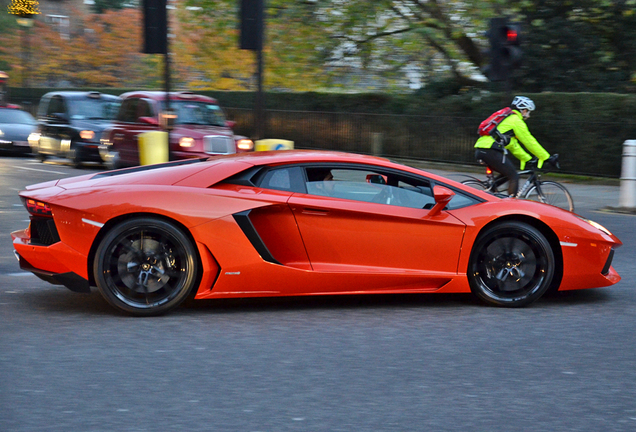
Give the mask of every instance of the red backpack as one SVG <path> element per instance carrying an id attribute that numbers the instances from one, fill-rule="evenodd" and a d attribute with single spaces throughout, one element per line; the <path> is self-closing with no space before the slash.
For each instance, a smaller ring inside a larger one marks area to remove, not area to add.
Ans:
<path id="1" fill-rule="evenodd" d="M 485 136 L 490 135 L 494 137 L 495 132 L 498 125 L 507 117 L 512 114 L 512 110 L 509 106 L 494 113 L 485 120 L 480 124 L 477 131 L 480 136 Z"/>

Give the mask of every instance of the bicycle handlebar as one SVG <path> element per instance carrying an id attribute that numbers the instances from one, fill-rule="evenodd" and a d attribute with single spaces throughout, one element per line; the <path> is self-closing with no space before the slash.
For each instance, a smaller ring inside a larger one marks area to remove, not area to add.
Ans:
<path id="1" fill-rule="evenodd" d="M 546 162 L 547 163 L 555 167 L 556 169 L 560 169 L 559 156 L 559 154 L 555 153 L 546 160 L 544 162 L 544 167 Z M 537 158 L 533 158 L 525 164 L 528 170 L 532 170 L 533 171 L 538 170 L 538 160 Z M 542 169 L 546 169 L 544 168 L 542 167 Z"/>

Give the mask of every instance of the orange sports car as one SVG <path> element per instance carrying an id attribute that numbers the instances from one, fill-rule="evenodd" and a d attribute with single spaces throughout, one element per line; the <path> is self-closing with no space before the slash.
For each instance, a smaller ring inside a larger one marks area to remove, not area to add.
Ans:
<path id="1" fill-rule="evenodd" d="M 192 295 L 195 299 L 376 293 L 473 293 L 489 304 L 516 307 L 531 304 L 549 290 L 568 290 L 607 286 L 621 280 L 611 264 L 614 251 L 622 242 L 600 225 L 558 208 L 525 200 L 501 199 L 440 176 L 375 157 L 327 151 L 285 151 L 241 154 L 180 161 L 80 176 L 30 186 L 20 193 L 30 217 L 29 228 L 11 234 L 20 266 L 45 280 L 84 293 L 95 285 L 106 300 L 116 308 L 134 315 L 154 315 L 167 312 Z"/>

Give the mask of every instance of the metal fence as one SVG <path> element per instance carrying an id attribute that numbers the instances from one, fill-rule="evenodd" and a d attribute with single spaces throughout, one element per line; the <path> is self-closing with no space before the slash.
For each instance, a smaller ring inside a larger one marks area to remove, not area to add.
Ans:
<path id="1" fill-rule="evenodd" d="M 405 158 L 452 163 L 475 164 L 473 147 L 477 137 L 476 130 L 483 118 L 453 116 L 413 115 L 277 110 L 266 110 L 265 138 L 276 138 L 294 141 L 296 149 L 325 149 L 377 155 L 392 158 Z M 612 118 L 591 122 L 565 116 L 558 118 L 533 118 L 530 125 L 532 132 L 549 152 L 561 154 L 561 172 L 566 173 L 619 178 L 620 174 L 623 141 L 636 138 L 636 122 L 618 122 Z M 254 111 L 250 109 L 225 107 L 228 117 L 237 122 L 235 133 L 250 137 L 254 136 Z M 17 101 L 34 114 L 37 108 L 38 100 L 24 97 Z"/>
<path id="2" fill-rule="evenodd" d="M 476 130 L 483 118 L 446 116 L 338 113 L 330 112 L 266 110 L 265 138 L 277 138 L 295 141 L 295 148 L 339 150 L 397 158 L 405 158 L 452 163 L 475 164 L 473 147 L 478 136 Z M 531 128 L 532 132 L 550 153 L 561 153 L 561 173 L 608 177 L 620 177 L 622 142 L 636 137 L 636 122 L 622 123 L 609 121 L 583 122 L 567 118 L 563 119 L 532 119 Z M 253 111 L 249 109 L 227 108 L 228 117 L 237 122 L 235 133 L 253 137 Z"/>
<path id="3" fill-rule="evenodd" d="M 368 114 L 298 111 L 268 110 L 266 114 L 266 137 L 293 140 L 296 148 L 337 150 L 391 157 L 397 157 L 460 163 L 473 163 L 473 146 L 477 137 L 476 128 L 481 120 L 472 118 L 381 114 Z M 236 133 L 251 136 L 254 115 L 251 110 L 227 108 L 228 116 L 237 122 Z"/>

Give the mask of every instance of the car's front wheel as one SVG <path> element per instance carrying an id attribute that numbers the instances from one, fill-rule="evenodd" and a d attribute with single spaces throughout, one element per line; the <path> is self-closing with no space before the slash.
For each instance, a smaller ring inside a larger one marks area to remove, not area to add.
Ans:
<path id="1" fill-rule="evenodd" d="M 67 154 L 67 158 L 70 160 L 71 164 L 74 168 L 80 168 L 82 164 L 82 160 L 80 156 L 80 153 L 77 147 L 72 145 L 70 150 L 69 150 Z"/>
<path id="2" fill-rule="evenodd" d="M 487 229 L 479 236 L 472 249 L 467 275 L 472 292 L 485 302 L 499 306 L 516 307 L 525 306 L 539 299 L 549 288 L 555 271 L 555 259 L 553 251 L 548 241 L 540 231 L 530 225 L 520 222 L 510 221 L 497 224 Z"/>
<path id="3" fill-rule="evenodd" d="M 136 218 L 121 223 L 112 228 L 101 241 L 96 251 L 93 268 L 96 283 L 100 292 L 109 303 L 118 309 L 134 315 L 146 316 L 163 314 L 174 308 L 187 298 L 196 285 L 198 269 L 197 251 L 189 237 L 173 224 L 162 220 L 151 218 Z"/>

